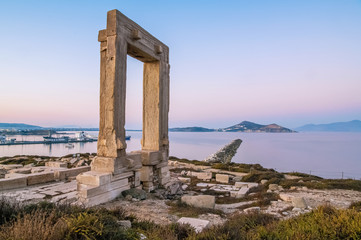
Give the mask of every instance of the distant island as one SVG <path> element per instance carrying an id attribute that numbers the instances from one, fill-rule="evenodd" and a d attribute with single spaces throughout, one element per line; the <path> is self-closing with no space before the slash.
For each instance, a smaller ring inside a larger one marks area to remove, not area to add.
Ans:
<path id="1" fill-rule="evenodd" d="M 214 129 L 210 129 L 202 127 L 184 127 L 182 128 L 171 128 L 170 127 L 169 132 L 214 132 L 218 130 Z"/>
<path id="2" fill-rule="evenodd" d="M 244 121 L 240 123 L 227 128 L 219 129 L 219 131 L 226 132 L 268 132 L 283 133 L 287 133 L 296 132 L 292 130 L 278 125 L 274 123 L 266 125 L 263 125 L 247 121 Z"/>
<path id="3" fill-rule="evenodd" d="M 296 131 L 307 132 L 317 132 L 315 131 L 322 132 L 361 132 L 361 121 L 359 120 L 352 120 L 354 121 L 344 122 L 338 122 L 326 124 L 309 124 L 299 127 L 295 129 Z"/>
<path id="4" fill-rule="evenodd" d="M 292 130 L 275 124 L 263 125 L 247 121 L 244 121 L 240 123 L 226 128 L 212 129 L 205 128 L 201 127 L 194 127 L 174 128 L 170 128 L 169 131 L 172 132 L 259 132 L 286 133 L 296 132 Z"/>

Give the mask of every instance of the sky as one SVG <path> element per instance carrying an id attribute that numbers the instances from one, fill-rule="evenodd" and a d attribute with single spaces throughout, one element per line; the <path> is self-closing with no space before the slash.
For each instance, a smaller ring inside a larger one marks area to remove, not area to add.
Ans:
<path id="1" fill-rule="evenodd" d="M 97 39 L 98 31 L 106 28 L 106 12 L 116 8 L 170 47 L 171 83 L 169 127 L 202 126 L 212 128 L 227 127 L 246 120 L 262 124 L 276 123 L 286 127 L 293 128 L 310 123 L 325 123 L 361 119 L 361 0 L 300 0 L 294 1 L 270 0 L 227 0 L 139 1 L 135 0 L 99 1 L 28 1 L 0 1 L 0 122 L 13 122 L 49 126 L 75 125 L 85 127 L 97 127 L 99 120 L 99 43 Z M 127 72 L 126 129 L 142 129 L 142 63 L 128 56 Z"/>

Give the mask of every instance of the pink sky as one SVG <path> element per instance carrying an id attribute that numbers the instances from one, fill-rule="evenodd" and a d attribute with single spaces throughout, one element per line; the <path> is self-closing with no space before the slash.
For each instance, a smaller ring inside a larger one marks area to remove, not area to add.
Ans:
<path id="1" fill-rule="evenodd" d="M 42 3 L 23 3 L 9 2 L 0 4 L 0 27 L 5 34 L 0 40 L 1 51 L 0 58 L 0 122 L 18 122 L 46 126 L 77 125 L 85 127 L 98 127 L 99 91 L 99 44 L 97 40 L 97 31 L 105 27 L 106 11 L 116 8 L 138 23 L 170 47 L 171 79 L 171 100 L 170 127 L 187 126 L 224 127 L 247 120 L 265 124 L 274 122 L 291 128 L 310 123 L 323 123 L 361 119 L 361 29 L 358 25 L 361 21 L 361 3 L 357 1 L 331 1 L 294 1 L 286 3 L 282 1 L 260 1 L 230 1 L 224 5 L 216 1 L 184 2 L 157 4 L 144 1 L 141 5 L 129 1 L 121 4 L 116 1 L 107 1 L 90 5 L 86 2 Z M 128 64 L 127 128 L 140 130 L 142 117 L 142 64 L 130 58 Z"/>

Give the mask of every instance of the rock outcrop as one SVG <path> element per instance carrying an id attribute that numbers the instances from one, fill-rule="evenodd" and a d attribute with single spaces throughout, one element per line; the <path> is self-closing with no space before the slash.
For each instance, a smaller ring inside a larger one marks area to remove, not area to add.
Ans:
<path id="1" fill-rule="evenodd" d="M 235 155 L 237 152 L 237 150 L 240 146 L 242 142 L 242 140 L 240 139 L 235 139 L 237 140 L 233 140 L 232 142 L 225 146 L 214 154 L 213 154 L 204 160 L 205 162 L 214 163 L 230 163 L 232 159 Z"/>
<path id="2" fill-rule="evenodd" d="M 287 133 L 294 132 L 293 130 L 283 127 L 273 123 L 274 124 L 263 125 L 247 121 L 244 121 L 240 123 L 229 127 L 220 129 L 220 131 L 225 132 L 268 132 Z"/>

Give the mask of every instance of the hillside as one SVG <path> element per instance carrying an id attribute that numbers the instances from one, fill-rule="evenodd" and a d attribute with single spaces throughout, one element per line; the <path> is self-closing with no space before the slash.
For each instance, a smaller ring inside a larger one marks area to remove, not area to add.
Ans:
<path id="1" fill-rule="evenodd" d="M 226 128 L 220 129 L 220 131 L 227 132 L 270 132 L 281 133 L 294 132 L 293 130 L 280 126 L 276 124 L 262 125 L 247 121 L 244 121 L 240 123 Z"/>
<path id="2" fill-rule="evenodd" d="M 359 120 L 352 120 L 354 121 L 344 122 L 339 122 L 324 124 L 308 124 L 301 127 L 299 127 L 295 129 L 296 131 L 305 132 L 361 132 L 361 121 Z"/>
<path id="3" fill-rule="evenodd" d="M 312 131 L 331 132 L 361 132 L 361 121 L 359 120 L 352 120 L 354 121 L 344 122 L 338 122 L 326 124 L 308 124 L 297 128 L 294 130 L 299 131 L 305 132 Z"/>
<path id="4" fill-rule="evenodd" d="M 183 128 L 170 128 L 169 131 L 172 132 L 212 132 L 216 131 L 215 129 L 211 129 L 200 127 L 185 127 Z"/>
<path id="5" fill-rule="evenodd" d="M 174 128 L 170 128 L 169 131 L 172 132 L 283 132 L 281 133 L 294 132 L 291 129 L 285 128 L 276 124 L 263 125 L 247 121 L 244 121 L 240 123 L 226 128 L 212 129 L 200 127 L 192 127 Z"/>
<path id="6" fill-rule="evenodd" d="M 42 127 L 38 126 L 25 124 L 21 123 L 0 123 L 0 129 L 15 129 L 19 130 L 32 129 L 42 129 Z"/>

